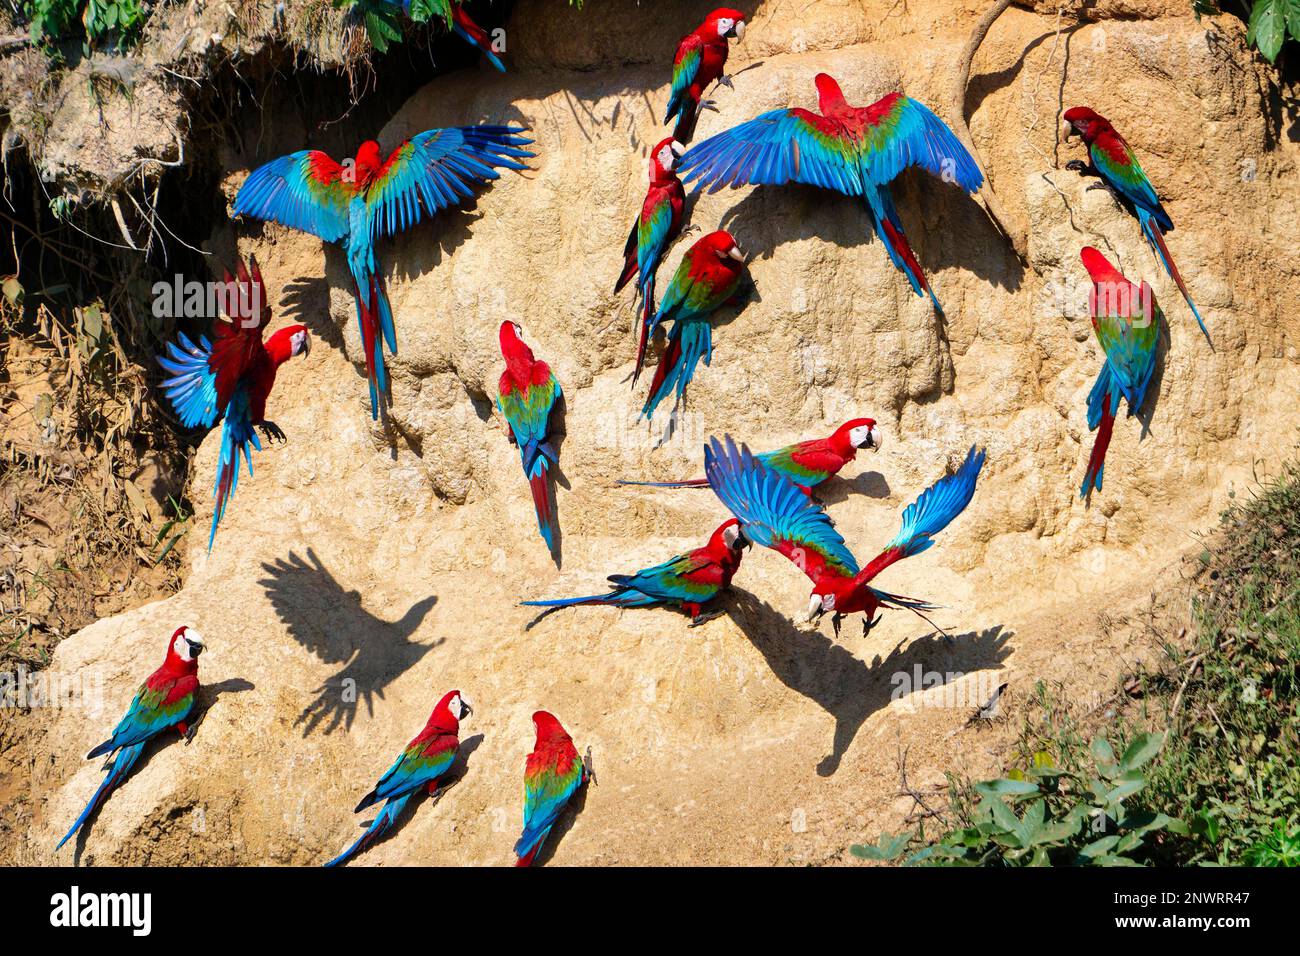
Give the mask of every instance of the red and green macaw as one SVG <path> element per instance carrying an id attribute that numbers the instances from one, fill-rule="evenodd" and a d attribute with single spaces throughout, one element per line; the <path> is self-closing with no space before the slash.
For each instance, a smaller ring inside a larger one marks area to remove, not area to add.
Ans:
<path id="1" fill-rule="evenodd" d="M 1101 492 L 1105 459 L 1121 397 L 1126 401 L 1129 417 L 1141 409 L 1155 368 L 1160 324 L 1163 314 L 1149 285 L 1144 281 L 1140 287 L 1130 282 L 1095 248 L 1086 247 L 1081 250 L 1080 257 L 1094 284 L 1089 299 L 1092 326 L 1105 353 L 1105 363 L 1088 397 L 1088 427 L 1097 433 L 1080 491 L 1080 497 L 1089 498 L 1093 490 Z"/>
<path id="2" fill-rule="evenodd" d="M 634 277 L 639 277 L 637 285 L 642 304 L 637 359 L 632 381 L 634 387 L 643 365 L 650 324 L 655 311 L 654 290 L 656 271 L 667 249 L 681 232 L 684 219 L 685 191 L 673 169 L 686 148 L 674 139 L 668 138 L 659 143 L 651 153 L 650 168 L 650 184 L 639 215 L 630 232 L 624 250 L 625 265 L 614 289 L 616 294 Z"/>
<path id="3" fill-rule="evenodd" d="M 862 109 L 848 105 L 837 82 L 824 72 L 815 77 L 821 114 L 799 108 L 774 110 L 710 138 L 688 150 L 678 166 L 683 179 L 715 192 L 726 186 L 808 184 L 863 198 L 873 227 L 896 268 L 904 272 L 917 295 L 928 293 L 939 315 L 943 311 L 906 238 L 889 185 L 903 170 L 915 164 L 973 194 L 982 186 L 983 175 L 975 161 L 951 130 L 929 108 L 897 91 Z"/>
<path id="4" fill-rule="evenodd" d="M 707 545 L 631 575 L 611 575 L 607 578 L 614 586 L 607 594 L 571 598 L 520 602 L 525 606 L 544 607 L 543 616 L 561 608 L 580 605 L 605 605 L 623 608 L 637 607 L 680 606 L 691 618 L 690 626 L 696 626 L 716 617 L 722 612 L 703 613 L 703 606 L 727 589 L 740 565 L 744 549 L 751 545 L 736 520 L 731 519 L 719 526 L 713 533 Z"/>
<path id="5" fill-rule="evenodd" d="M 703 237 L 690 248 L 682 260 L 645 334 L 651 339 L 660 325 L 669 319 L 673 322 L 665 349 L 661 355 L 641 415 L 651 420 L 658 405 L 673 391 L 680 402 L 701 358 L 707 366 L 711 363 L 712 345 L 710 317 L 715 310 L 737 298 L 745 266 L 744 256 L 729 232 L 719 230 Z"/>
<path id="6" fill-rule="evenodd" d="M 263 342 L 262 335 L 272 315 L 262 275 L 254 257 L 250 257 L 248 267 L 239 259 L 235 278 L 225 271 L 221 305 L 231 321 L 214 321 L 215 345 L 201 335 L 197 346 L 182 333 L 178 343 L 167 343 L 166 354 L 157 358 L 169 376 L 163 383 L 163 392 L 186 428 L 211 428 L 219 417 L 224 419 L 221 448 L 213 493 L 215 500 L 208 545 L 211 551 L 217 527 L 236 488 L 242 459 L 251 478 L 253 472 L 251 452 L 262 447 L 255 430 L 261 428 L 269 440 L 285 441 L 284 431 L 266 418 L 266 404 L 280 366 L 292 356 L 309 354 L 311 338 L 305 326 L 297 324 L 280 329 Z"/>
<path id="7" fill-rule="evenodd" d="M 828 437 L 802 441 L 770 452 L 756 454 L 755 458 L 770 470 L 787 478 L 811 497 L 812 489 L 836 474 L 846 465 L 855 459 L 857 450 L 864 448 L 878 452 L 881 442 L 881 437 L 875 421 L 869 418 L 858 418 L 847 421 Z M 707 487 L 710 482 L 705 478 L 661 482 L 618 480 L 621 485 L 672 488 Z"/>
<path id="8" fill-rule="evenodd" d="M 546 711 L 537 711 L 532 717 L 536 730 L 535 748 L 525 761 L 525 797 L 523 830 L 514 848 L 518 867 L 530 866 L 545 842 L 559 816 L 580 788 L 594 778 L 590 765 L 590 747 L 587 760 L 581 759 L 571 738 L 556 718 Z"/>
<path id="9" fill-rule="evenodd" d="M 1164 239 L 1164 234 L 1175 227 L 1163 206 L 1154 187 L 1142 169 L 1134 152 L 1124 139 L 1104 117 L 1087 107 L 1075 107 L 1065 111 L 1063 118 L 1067 125 L 1066 138 L 1078 134 L 1088 149 L 1090 163 L 1074 160 L 1066 164 L 1066 168 L 1087 175 L 1099 176 L 1102 181 L 1087 188 L 1109 188 L 1124 207 L 1138 219 L 1142 231 L 1154 253 L 1185 299 L 1208 343 L 1214 348 L 1207 328 L 1189 293 Z"/>
<path id="10" fill-rule="evenodd" d="M 139 688 L 127 712 L 117 725 L 109 739 L 93 748 L 86 756 L 90 760 L 110 753 L 104 768 L 107 774 L 86 807 L 56 846 L 56 852 L 82 827 L 114 788 L 122 782 L 139 758 L 147 742 L 168 730 L 174 729 L 180 737 L 187 738 L 192 734 L 187 722 L 193 710 L 198 690 L 198 657 L 205 647 L 202 635 L 195 629 L 182 625 L 171 635 L 163 664 L 147 678 Z"/>
<path id="11" fill-rule="evenodd" d="M 274 221 L 344 246 L 351 274 L 370 389 L 372 418 L 378 418 L 379 400 L 387 395 L 388 383 L 383 354 L 383 342 L 394 356 L 397 351 L 393 319 L 374 243 L 417 224 L 423 217 L 472 199 L 474 188 L 500 177 L 494 167 L 522 170 L 528 167 L 516 161 L 536 155 L 520 148 L 532 142 L 519 136 L 528 128 L 501 124 L 427 130 L 406 140 L 384 159 L 375 140 L 362 143 L 353 162 L 341 165 L 319 150 L 303 150 L 272 161 L 251 172 L 237 193 L 231 214 Z"/>
<path id="12" fill-rule="evenodd" d="M 765 466 L 742 444 L 739 450 L 728 435 L 725 446 L 714 437 L 705 449 L 705 470 L 714 492 L 740 521 L 743 532 L 751 540 L 785 555 L 814 582 L 806 619 L 813 622 L 828 611 L 833 612 L 832 624 L 838 637 L 843 616 L 856 612 L 864 613 L 863 636 L 879 621 L 873 616 L 878 608 L 906 608 L 924 617 L 923 612 L 935 609 L 935 605 L 872 588 L 869 583 L 893 562 L 926 551 L 933 543 L 932 539 L 962 512 L 972 498 L 985 455 L 972 446 L 960 470 L 937 481 L 904 511 L 900 531 L 879 555 L 861 569 L 826 513 L 788 479 Z"/>
<path id="13" fill-rule="evenodd" d="M 472 708 L 457 689 L 445 694 L 434 709 L 423 730 L 412 739 L 403 752 L 384 774 L 376 785 L 358 804 L 353 813 L 359 812 L 381 801 L 386 801 L 377 816 L 364 833 L 342 853 L 324 866 L 331 867 L 345 862 L 391 829 L 409 800 L 421 789 L 426 789 L 430 796 L 436 795 L 455 760 L 459 745 L 459 722 L 472 712 Z"/>
<path id="14" fill-rule="evenodd" d="M 682 38 L 674 56 L 670 95 L 664 122 L 675 122 L 674 137 L 681 142 L 689 142 L 699 113 L 704 109 L 716 109 L 712 101 L 703 99 L 705 92 L 715 82 L 732 88 L 732 81 L 723 72 L 728 56 L 730 38 L 743 40 L 747 17 L 742 11 L 732 8 L 718 8 L 711 12 L 700 26 Z"/>
<path id="15" fill-rule="evenodd" d="M 522 329 L 514 322 L 504 321 L 499 330 L 499 341 L 506 368 L 499 380 L 497 405 L 508 423 L 510 440 L 519 447 L 524 472 L 529 482 L 541 535 L 552 555 L 556 553 L 558 528 L 549 473 L 551 466 L 558 465 L 558 453 L 552 441 L 551 419 L 557 403 L 563 398 L 560 384 L 546 363 L 535 359 L 531 349 L 522 341 Z"/>

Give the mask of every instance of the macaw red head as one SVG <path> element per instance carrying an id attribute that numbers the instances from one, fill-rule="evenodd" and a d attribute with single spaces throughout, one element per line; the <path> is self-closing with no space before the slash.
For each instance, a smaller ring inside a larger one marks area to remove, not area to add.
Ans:
<path id="1" fill-rule="evenodd" d="M 708 38 L 715 36 L 725 39 L 743 39 L 746 25 L 744 12 L 734 8 L 717 8 L 707 16 L 701 29 L 701 34 Z"/>
<path id="2" fill-rule="evenodd" d="M 499 342 L 502 354 L 508 363 L 523 359 L 530 363 L 535 360 L 532 351 L 523 341 L 521 326 L 510 320 L 502 321 L 499 331 Z"/>
<path id="3" fill-rule="evenodd" d="M 452 690 L 445 694 L 434 709 L 428 722 L 430 726 L 455 734 L 459 728 L 459 722 L 472 713 L 472 708 L 469 703 L 458 690 Z"/>
<path id="4" fill-rule="evenodd" d="M 536 731 L 536 749 L 540 749 L 545 746 L 563 742 L 572 743 L 571 738 L 555 716 L 545 711 L 537 711 L 532 716 Z"/>
<path id="5" fill-rule="evenodd" d="M 705 236 L 697 242 L 692 251 L 712 252 L 719 260 L 731 259 L 743 266 L 745 262 L 744 256 L 731 234 L 724 230 L 719 230 Z"/>
<path id="6" fill-rule="evenodd" d="M 196 665 L 198 657 L 206 647 L 203 637 L 196 629 L 183 625 L 175 630 L 170 640 L 166 657 L 166 663 L 174 665 Z"/>
<path id="7" fill-rule="evenodd" d="M 383 159 L 378 142 L 369 140 L 360 145 L 356 153 L 354 174 L 356 183 L 361 187 L 368 186 L 378 175 L 383 165 Z"/>
<path id="8" fill-rule="evenodd" d="M 1112 128 L 1108 120 L 1088 107 L 1075 107 L 1065 111 L 1063 118 L 1065 125 L 1065 139 L 1070 139 L 1072 135 L 1078 135 L 1082 137 L 1085 143 L 1090 144 L 1104 131 Z"/>
<path id="9" fill-rule="evenodd" d="M 832 442 L 838 444 L 842 443 L 849 449 L 869 449 L 873 451 L 878 451 L 881 443 L 881 436 L 874 419 L 866 418 L 856 418 L 846 422 L 839 427 L 832 437 Z"/>
<path id="10" fill-rule="evenodd" d="M 266 340 L 265 348 L 277 366 L 297 355 L 308 355 L 311 347 L 311 337 L 306 325 L 296 324 L 278 330 Z"/>
<path id="11" fill-rule="evenodd" d="M 664 180 L 675 168 L 678 161 L 685 153 L 685 147 L 672 137 L 668 137 L 657 144 L 651 153 L 651 165 L 650 176 L 651 180 L 656 182 Z"/>
<path id="12" fill-rule="evenodd" d="M 711 536 L 709 544 L 711 549 L 718 552 L 729 551 L 736 555 L 740 555 L 742 550 L 750 547 L 751 543 L 744 533 L 739 521 L 733 518 L 725 522 L 716 529 Z"/>
<path id="13" fill-rule="evenodd" d="M 824 73 L 818 73 L 814 80 L 819 99 L 819 108 L 823 115 L 827 115 L 847 105 L 845 98 L 837 81 L 828 74 Z"/>
<path id="14" fill-rule="evenodd" d="M 1139 320 L 1136 324 L 1144 327 L 1154 319 L 1156 305 L 1151 287 L 1144 280 L 1140 287 L 1132 283 L 1120 272 L 1094 247 L 1084 247 L 1080 253 L 1080 258 L 1093 281 L 1093 286 L 1089 294 L 1089 308 L 1092 317 L 1111 316 Z"/>

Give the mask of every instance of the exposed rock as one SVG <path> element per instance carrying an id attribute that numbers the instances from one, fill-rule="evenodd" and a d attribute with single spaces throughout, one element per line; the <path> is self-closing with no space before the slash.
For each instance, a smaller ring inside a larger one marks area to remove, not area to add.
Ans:
<path id="1" fill-rule="evenodd" d="M 243 228 L 241 246 L 262 261 L 283 321 L 306 321 L 322 341 L 307 360 L 284 367 L 270 411 L 291 440 L 256 456 L 256 477 L 243 480 L 210 555 L 193 533 L 189 584 L 172 599 L 92 625 L 59 647 L 53 671 L 100 680 L 102 711 L 46 710 L 48 759 L 36 761 L 31 786 L 37 813 L 19 860 L 53 863 L 51 849 L 101 776 L 82 755 L 104 735 L 179 623 L 196 624 L 211 641 L 201 666 L 212 706 L 193 743 L 162 746 L 108 802 L 86 840 L 83 863 L 323 863 L 356 836 L 353 807 L 448 688 L 460 687 L 477 708 L 461 732 L 472 748 L 464 780 L 432 807 L 422 800 L 397 835 L 359 858 L 365 864 L 507 862 L 520 819 L 522 759 L 531 746 L 531 711 L 549 708 L 595 756 L 600 783 L 553 853 L 559 863 L 770 863 L 833 861 L 849 843 L 899 825 L 898 751 L 918 781 L 996 769 L 997 749 L 966 718 L 1004 680 L 1022 698 L 1041 677 L 1085 693 L 1105 689 L 1136 652 L 1131 639 L 1098 623 L 1171 582 L 1176 561 L 1224 498 L 1292 449 L 1299 420 L 1294 228 L 1300 217 L 1295 141 L 1279 135 L 1267 107 L 1268 78 L 1233 18 L 1194 20 L 1182 2 L 1102 3 L 1082 27 L 1048 7 L 1005 13 L 977 55 L 967 104 L 972 132 L 1001 200 L 1030 224 L 1030 266 L 1022 270 L 976 201 L 927 176 L 908 174 L 896 187 L 903 220 L 948 315 L 942 324 L 890 266 L 855 202 L 807 188 L 726 191 L 699 199 L 690 221 L 736 232 L 761 296 L 716 330 L 713 366 L 699 369 L 676 437 L 657 450 L 626 383 L 634 350 L 631 301 L 610 294 L 627 228 L 643 194 L 647 149 L 660 138 L 672 47 L 712 3 L 592 1 L 580 15 L 556 0 L 524 0 L 508 27 L 516 68 L 503 78 L 486 69 L 437 79 L 382 132 L 385 146 L 428 126 L 522 119 L 536 131 L 535 172 L 503 176 L 468 212 L 448 213 L 382 248 L 399 332 L 391 432 L 371 428 L 342 254 L 280 227 Z M 881 420 L 888 440 L 827 493 L 833 517 L 856 553 L 867 556 L 894 534 L 901 508 L 976 442 L 990 451 L 974 503 L 930 551 L 888 570 L 888 588 L 938 601 L 951 646 L 907 613 L 893 612 L 864 640 L 850 621 L 841 643 L 789 622 L 806 600 L 807 581 L 770 551 L 746 556 L 727 617 L 693 630 L 671 611 L 564 610 L 528 630 L 523 598 L 582 593 L 700 542 L 725 515 L 708 491 L 646 492 L 610 487 L 612 478 L 699 475 L 704 437 L 726 431 L 763 449 L 825 432 L 858 413 Z M 815 105 L 814 72 L 836 74 L 852 102 L 867 103 L 897 85 L 943 112 L 951 65 L 982 5 L 913 0 L 903 8 L 822 0 L 793 13 L 762 2 L 700 138 L 775 106 Z M 1098 244 L 1131 276 L 1151 280 L 1171 325 L 1149 435 L 1133 419 L 1117 422 L 1103 491 L 1088 509 L 1076 494 L 1089 447 L 1083 404 L 1102 359 L 1086 322 L 1081 245 Z M 501 367 L 494 330 L 512 317 L 566 389 L 562 571 L 552 565 L 536 532 L 525 482 L 489 399 Z M 1212 353 L 1129 217 L 1063 166 L 1080 148 L 1056 142 L 1059 109 L 1079 102 L 1108 114 L 1137 150 L 1178 226 L 1169 241 L 1216 340 Z M 916 669 L 950 674 L 960 707 L 907 691 Z M 219 446 L 214 434 L 199 453 L 192 497 L 204 503 Z"/>

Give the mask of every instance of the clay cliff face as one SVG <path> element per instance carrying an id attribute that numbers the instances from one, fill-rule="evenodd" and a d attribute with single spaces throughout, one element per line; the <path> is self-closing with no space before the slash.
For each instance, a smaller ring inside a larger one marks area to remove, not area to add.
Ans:
<path id="1" fill-rule="evenodd" d="M 343 255 L 279 226 L 228 228 L 214 236 L 214 249 L 257 253 L 282 322 L 306 321 L 319 339 L 309 359 L 285 366 L 269 412 L 291 440 L 256 456 L 256 477 L 242 483 L 210 555 L 192 534 L 188 586 L 173 598 L 93 625 L 59 647 L 54 672 L 101 678 L 104 711 L 43 710 L 47 754 L 32 769 L 36 817 L 19 859 L 54 863 L 50 850 L 100 779 L 84 752 L 104 735 L 179 623 L 195 624 L 210 640 L 201 671 L 211 707 L 192 744 L 162 746 L 109 801 L 84 844 L 83 863 L 320 863 L 356 836 L 352 808 L 449 688 L 460 687 L 477 708 L 461 730 L 469 754 L 464 779 L 432 807 L 422 800 L 397 834 L 360 858 L 366 864 L 507 863 L 517 830 L 533 709 L 556 712 L 582 749 L 592 744 L 600 782 L 554 850 L 555 863 L 774 863 L 836 861 L 849 843 L 899 824 L 911 801 L 898 802 L 898 755 L 906 750 L 912 785 L 942 783 L 942 772 L 995 770 L 1000 732 L 965 727 L 968 714 L 1003 681 L 1022 698 L 1040 677 L 1093 693 L 1144 649 L 1103 625 L 1161 586 L 1226 495 L 1290 451 L 1300 419 L 1295 224 L 1300 217 L 1294 134 L 1272 108 L 1267 77 L 1232 18 L 1195 20 L 1181 1 L 1098 4 L 1082 25 L 1068 11 L 1010 9 L 977 55 L 966 102 L 972 134 L 1002 203 L 1029 228 L 1029 266 L 1021 267 L 976 200 L 927 175 L 907 173 L 894 187 L 908 234 L 948 314 L 944 323 L 890 265 L 853 200 L 803 187 L 725 191 L 698 199 L 690 222 L 736 234 L 762 301 L 726 312 L 670 442 L 635 419 L 645 393 L 630 394 L 633 304 L 610 294 L 627 228 L 644 192 L 648 148 L 659 140 L 672 48 L 711 4 L 594 2 L 579 15 L 557 0 L 524 0 L 509 23 L 510 75 L 481 70 L 436 79 L 379 134 L 385 147 L 429 126 L 522 120 L 538 140 L 533 172 L 505 175 L 468 211 L 447 213 L 382 248 L 399 333 L 390 428 L 371 426 Z M 698 476 L 704 438 L 724 431 L 764 449 L 823 433 L 859 414 L 877 418 L 887 439 L 824 492 L 834 519 L 856 554 L 867 557 L 893 535 L 901 508 L 976 442 L 989 449 L 975 502 L 929 552 L 889 569 L 887 588 L 937 601 L 951 645 L 909 614 L 892 611 L 867 639 L 850 620 L 840 642 L 789 620 L 805 605 L 808 583 L 778 554 L 746 556 L 724 618 L 692 630 L 672 611 L 564 610 L 532 627 L 519 599 L 596 592 L 608 573 L 635 570 L 700 543 L 726 515 L 709 491 L 634 491 L 610 485 L 615 478 Z M 697 140 L 773 107 L 815 105 L 812 75 L 827 70 L 860 105 L 898 87 L 946 115 L 954 61 L 983 5 L 915 0 L 906 7 L 821 0 L 798 14 L 760 2 L 730 65 L 736 84 L 701 121 Z M 1134 280 L 1149 279 L 1170 320 L 1149 433 L 1121 418 L 1108 457 L 1105 489 L 1088 508 L 1076 496 L 1090 442 L 1083 409 L 1101 357 L 1089 327 L 1079 247 L 1096 244 Z M 525 481 L 491 400 L 501 368 L 495 329 L 509 317 L 556 372 L 568 397 L 559 504 L 564 567 L 552 565 L 536 532 Z M 1216 340 L 1212 353 L 1126 213 L 1062 165 L 1083 151 L 1057 141 L 1058 110 L 1078 103 L 1105 112 L 1137 150 L 1177 225 L 1169 243 Z M 219 441 L 212 435 L 197 456 L 192 498 L 205 509 Z M 231 159 L 230 196 L 250 166 L 301 144 Z M 912 687 L 927 671 L 950 675 L 945 689 Z M 662 289 L 688 243 L 677 244 L 660 275 Z"/>

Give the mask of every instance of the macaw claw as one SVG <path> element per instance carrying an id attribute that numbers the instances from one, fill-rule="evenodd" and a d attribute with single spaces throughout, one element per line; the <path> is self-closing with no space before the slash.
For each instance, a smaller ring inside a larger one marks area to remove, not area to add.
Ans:
<path id="1" fill-rule="evenodd" d="M 287 438 L 283 430 L 273 422 L 269 421 L 263 421 L 259 426 L 262 430 L 269 441 L 278 442 L 282 444 L 286 443 Z"/>
<path id="2" fill-rule="evenodd" d="M 583 757 L 583 764 L 586 775 L 592 784 L 598 785 L 594 768 L 592 756 L 592 748 L 589 744 Z"/>
<path id="3" fill-rule="evenodd" d="M 693 617 L 687 627 L 696 627 L 722 616 L 725 613 L 721 610 L 717 610 L 709 613 L 701 613 Z"/>
<path id="4" fill-rule="evenodd" d="M 1081 173 L 1086 172 L 1088 167 L 1086 163 L 1080 160 L 1076 159 L 1066 163 L 1064 168 L 1069 171 Z"/>

